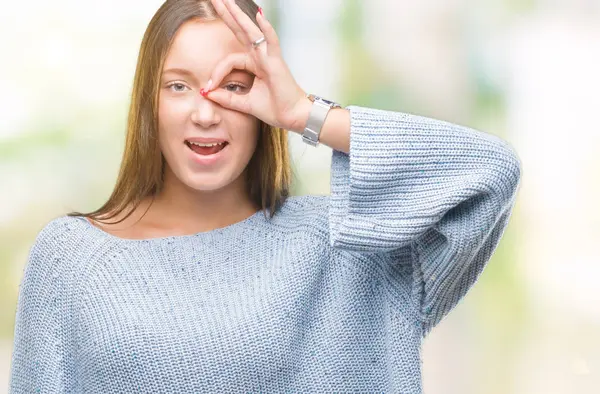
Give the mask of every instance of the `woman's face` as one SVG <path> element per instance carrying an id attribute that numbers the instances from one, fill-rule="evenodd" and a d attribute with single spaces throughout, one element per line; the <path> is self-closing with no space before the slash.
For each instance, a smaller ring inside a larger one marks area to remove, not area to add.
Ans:
<path id="1" fill-rule="evenodd" d="M 244 181 L 242 175 L 255 150 L 258 136 L 258 120 L 253 116 L 224 108 L 199 94 L 200 89 L 206 86 L 216 65 L 229 54 L 245 50 L 228 27 L 220 20 L 207 22 L 201 21 L 190 21 L 181 26 L 167 55 L 163 69 L 160 88 L 158 116 L 159 130 L 159 145 L 167 163 L 166 176 L 166 182 L 178 181 L 193 189 L 200 191 L 212 191 L 220 189 L 236 181 L 241 185 Z M 252 86 L 254 76 L 244 71 L 234 70 L 214 89 L 226 89 L 241 95 L 247 94 Z M 203 139 L 226 140 L 223 150 L 210 156 L 207 148 L 192 147 L 189 140 L 198 141 Z"/>

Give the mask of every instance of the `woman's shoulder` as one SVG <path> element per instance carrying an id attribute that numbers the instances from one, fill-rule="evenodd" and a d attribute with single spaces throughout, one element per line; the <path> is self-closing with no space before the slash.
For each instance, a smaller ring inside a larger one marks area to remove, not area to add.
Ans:
<path id="1" fill-rule="evenodd" d="M 288 197 L 275 216 L 271 219 L 271 223 L 279 230 L 302 231 L 314 232 L 321 235 L 328 235 L 328 229 L 329 201 L 329 196 L 313 195 L 303 195 L 301 196 L 292 196 Z"/>
<path id="2" fill-rule="evenodd" d="M 294 213 L 301 214 L 326 214 L 329 202 L 329 195 L 300 195 L 298 196 L 291 196 L 287 198 L 285 204 L 281 207 L 288 210 L 288 214 Z"/>
<path id="3" fill-rule="evenodd" d="M 65 215 L 63 216 L 56 217 L 44 223 L 38 232 L 35 239 L 34 245 L 51 245 L 64 242 L 76 225 L 77 218 Z"/>
<path id="4" fill-rule="evenodd" d="M 82 243 L 76 241 L 84 238 L 78 235 L 78 218 L 67 216 L 62 216 L 54 218 L 43 224 L 37 233 L 29 249 L 27 261 L 24 267 L 23 278 L 23 284 L 37 283 L 46 286 L 59 286 L 64 287 L 67 279 L 73 271 L 73 267 L 74 255 L 79 251 L 85 250 L 86 246 Z"/>
<path id="5" fill-rule="evenodd" d="M 84 217 L 64 215 L 53 218 L 43 224 L 35 237 L 32 247 L 36 249 L 51 250 L 55 253 L 62 249 L 71 249 L 71 250 L 83 248 L 88 239 L 86 230 L 88 226 Z"/>
<path id="6" fill-rule="evenodd" d="M 313 195 L 303 195 L 301 196 L 291 196 L 287 198 L 280 211 L 280 217 L 285 217 L 286 220 L 294 220 L 306 218 L 309 218 L 314 220 L 327 219 L 328 214 L 329 196 Z"/>

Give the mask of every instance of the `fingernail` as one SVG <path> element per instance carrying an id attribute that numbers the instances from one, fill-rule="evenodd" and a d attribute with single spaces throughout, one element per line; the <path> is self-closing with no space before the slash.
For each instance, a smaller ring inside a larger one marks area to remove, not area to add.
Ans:
<path id="1" fill-rule="evenodd" d="M 209 91 L 210 91 L 210 90 L 212 86 L 212 79 L 210 79 L 207 83 L 206 90 Z"/>
<path id="2" fill-rule="evenodd" d="M 258 11 L 260 14 L 260 15 L 264 17 L 263 10 L 261 7 L 258 7 Z"/>

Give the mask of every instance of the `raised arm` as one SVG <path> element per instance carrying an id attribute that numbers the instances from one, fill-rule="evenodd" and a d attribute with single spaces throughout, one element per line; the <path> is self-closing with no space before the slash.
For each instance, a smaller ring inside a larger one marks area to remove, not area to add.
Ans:
<path id="1" fill-rule="evenodd" d="M 521 166 L 519 158 L 509 144 L 496 136 L 446 122 L 403 113 L 350 106 L 349 154 L 334 150 L 332 160 L 330 222 L 331 245 L 337 248 L 367 252 L 392 252 L 407 246 L 414 250 L 413 275 L 414 295 L 419 306 L 425 333 L 441 320 L 474 283 L 497 245 L 509 220 L 520 180 Z M 330 136 L 343 133 L 332 130 Z"/>

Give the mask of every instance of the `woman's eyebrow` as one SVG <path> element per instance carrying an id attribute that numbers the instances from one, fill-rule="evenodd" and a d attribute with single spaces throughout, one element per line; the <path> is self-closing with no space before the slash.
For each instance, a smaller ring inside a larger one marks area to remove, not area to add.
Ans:
<path id="1" fill-rule="evenodd" d="M 172 68 L 165 70 L 163 73 L 163 75 L 171 73 L 176 74 L 178 74 L 190 77 L 191 78 L 195 78 L 194 74 L 190 71 L 186 69 L 178 68 Z"/>

